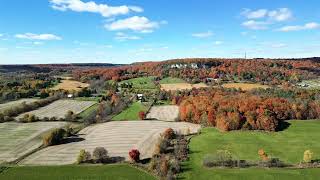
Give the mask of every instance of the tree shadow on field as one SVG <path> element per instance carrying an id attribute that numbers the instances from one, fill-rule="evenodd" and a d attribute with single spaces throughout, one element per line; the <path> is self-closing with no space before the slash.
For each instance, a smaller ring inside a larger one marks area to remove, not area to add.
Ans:
<path id="1" fill-rule="evenodd" d="M 78 137 L 77 136 L 73 136 L 73 137 L 64 138 L 61 143 L 62 144 L 66 144 L 76 142 L 84 141 L 86 139 Z"/>
<path id="2" fill-rule="evenodd" d="M 286 121 L 279 121 L 278 127 L 277 127 L 276 131 L 283 131 L 290 127 L 291 123 L 290 123 Z"/>

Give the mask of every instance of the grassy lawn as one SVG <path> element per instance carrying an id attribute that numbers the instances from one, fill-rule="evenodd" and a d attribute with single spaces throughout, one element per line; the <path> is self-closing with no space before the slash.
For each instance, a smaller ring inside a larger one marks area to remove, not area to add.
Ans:
<path id="1" fill-rule="evenodd" d="M 139 102 L 135 102 L 126 109 L 119 114 L 112 118 L 112 120 L 118 121 L 119 120 L 139 120 L 138 112 L 139 113 L 141 111 L 146 111 L 147 109 L 148 108 L 141 103 Z"/>
<path id="2" fill-rule="evenodd" d="M 79 118 L 81 119 L 86 117 L 90 115 L 92 112 L 97 110 L 99 106 L 99 104 L 97 103 L 95 104 L 83 111 L 79 114 L 78 115 Z"/>
<path id="3" fill-rule="evenodd" d="M 155 89 L 157 88 L 155 84 L 154 83 L 154 77 L 152 76 L 148 76 L 150 77 L 145 77 L 135 78 L 123 81 L 122 81 L 118 84 L 127 83 L 132 83 L 133 85 L 133 89 Z"/>
<path id="4" fill-rule="evenodd" d="M 280 132 L 273 133 L 246 131 L 243 132 L 237 131 L 222 133 L 214 128 L 207 128 L 203 129 L 201 134 L 192 138 L 190 144 L 190 160 L 184 164 L 187 170 L 181 175 L 185 178 L 190 179 L 207 179 L 215 177 L 214 179 L 297 179 L 315 179 L 320 176 L 320 169 L 291 170 L 285 169 L 245 169 L 209 169 L 202 166 L 203 157 L 207 154 L 214 153 L 218 150 L 229 150 L 235 158 L 254 161 L 259 161 L 258 150 L 262 148 L 271 156 L 280 158 L 280 160 L 289 163 L 298 163 L 302 160 L 304 151 L 308 149 L 312 150 L 314 153 L 314 159 L 320 159 L 320 143 L 318 143 L 320 136 L 319 130 L 320 126 L 320 121 L 290 121 L 290 125 L 288 129 Z"/>
<path id="5" fill-rule="evenodd" d="M 129 165 L 123 164 L 118 165 L 114 165 L 92 166 L 55 166 L 23 167 L 12 167 L 8 169 L 3 170 L 3 173 L 0 169 L 0 179 L 7 180 L 17 180 L 21 179 L 26 180 L 69 180 L 74 179 L 89 180 L 98 180 L 106 179 L 125 180 L 130 179 L 135 180 L 142 180 L 157 179 L 149 174 L 143 171 Z"/>
<path id="6" fill-rule="evenodd" d="M 180 83 L 184 83 L 186 82 L 182 79 L 178 78 L 166 77 L 168 78 L 163 78 L 160 82 L 160 84 L 165 84 Z"/>

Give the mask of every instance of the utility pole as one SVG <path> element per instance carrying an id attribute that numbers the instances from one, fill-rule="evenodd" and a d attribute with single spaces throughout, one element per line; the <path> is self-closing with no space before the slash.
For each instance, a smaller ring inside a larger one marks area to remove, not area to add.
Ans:
<path id="1" fill-rule="evenodd" d="M 247 59 L 247 53 L 245 51 L 245 59 Z"/>

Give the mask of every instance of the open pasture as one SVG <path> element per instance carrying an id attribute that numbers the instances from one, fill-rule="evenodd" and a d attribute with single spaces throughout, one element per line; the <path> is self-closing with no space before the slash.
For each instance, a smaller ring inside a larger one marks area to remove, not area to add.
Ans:
<path id="1" fill-rule="evenodd" d="M 113 165 L 93 166 L 88 165 L 74 166 L 36 166 L 10 167 L 2 172 L 2 174 L 0 170 L 0 179 L 7 180 L 15 180 L 19 179 L 28 180 L 74 180 L 78 179 L 85 180 L 109 180 L 113 179 L 124 180 L 155 180 L 155 177 L 137 168 L 130 165 L 124 164 L 111 164 Z"/>
<path id="2" fill-rule="evenodd" d="M 223 84 L 222 87 L 227 88 L 232 88 L 241 89 L 245 91 L 249 91 L 249 90 L 261 88 L 264 89 L 270 88 L 270 86 L 266 85 L 257 84 L 245 83 L 226 83 L 228 84 Z"/>
<path id="3" fill-rule="evenodd" d="M 97 103 L 98 102 L 92 101 L 87 101 L 69 100 L 58 100 L 44 107 L 42 107 L 36 110 L 25 113 L 19 115 L 16 119 L 22 118 L 25 114 L 32 114 L 41 119 L 46 117 L 50 118 L 53 117 L 60 118 L 64 118 L 68 111 L 72 111 L 73 113 L 78 114 Z"/>
<path id="4" fill-rule="evenodd" d="M 170 84 L 161 84 L 161 90 L 170 91 L 185 90 L 189 90 L 194 88 L 198 89 L 199 88 L 204 88 L 209 87 L 206 84 L 202 83 L 195 84 L 183 83 L 172 83 Z"/>
<path id="5" fill-rule="evenodd" d="M 143 77 L 135 78 L 127 80 L 121 81 L 119 84 L 119 85 L 127 83 L 128 84 L 132 84 L 132 88 L 135 89 L 142 89 L 146 90 L 151 89 L 156 89 L 156 86 L 154 82 L 154 77 L 152 76 L 148 76 L 150 77 Z"/>
<path id="6" fill-rule="evenodd" d="M 146 117 L 148 119 L 155 119 L 165 121 L 174 121 L 178 120 L 179 116 L 179 106 L 173 105 L 166 105 L 162 106 L 153 106 L 150 110 Z"/>
<path id="7" fill-rule="evenodd" d="M 28 104 L 29 103 L 31 103 L 36 101 L 39 99 L 26 98 L 28 99 L 22 99 L 18 100 L 5 103 L 1 104 L 0 105 L 0 112 L 2 112 L 6 110 L 19 105 L 23 103 L 24 102 Z"/>
<path id="8" fill-rule="evenodd" d="M 41 134 L 53 128 L 56 128 L 64 126 L 68 123 L 64 122 L 46 122 L 24 123 L 7 122 L 5 123 L 0 123 L 0 163 L 6 161 L 8 162 L 13 161 L 20 157 L 41 146 L 42 142 Z"/>
<path id="9" fill-rule="evenodd" d="M 164 78 L 160 80 L 160 84 L 164 84 L 179 83 L 185 83 L 185 81 L 184 80 L 179 78 L 167 77 L 168 78 Z"/>
<path id="10" fill-rule="evenodd" d="M 122 112 L 112 118 L 112 120 L 116 121 L 127 120 L 138 120 L 140 119 L 138 114 L 140 111 L 144 111 L 144 112 L 149 108 L 142 103 L 140 102 L 134 102 L 134 103 L 130 105 L 127 109 L 123 110 Z"/>
<path id="11" fill-rule="evenodd" d="M 303 160 L 303 154 L 305 150 L 310 150 L 314 152 L 313 159 L 320 159 L 320 146 L 319 141 L 320 135 L 319 131 L 320 125 L 320 120 L 305 120 L 293 121 L 287 121 L 291 125 L 286 129 L 279 132 L 265 132 L 243 131 L 234 131 L 226 133 L 221 132 L 214 128 L 206 128 L 202 129 L 201 134 L 192 138 L 189 145 L 190 149 L 190 160 L 183 164 L 190 169 L 182 174 L 182 178 L 189 179 L 209 179 L 213 177 L 216 179 L 285 179 L 317 179 L 320 174 L 320 169 L 274 169 L 260 169 L 254 168 L 236 169 L 221 169 L 207 168 L 203 166 L 203 158 L 208 154 L 213 154 L 217 152 L 217 150 L 228 150 L 235 159 L 251 161 L 256 162 L 260 160 L 258 153 L 259 149 L 263 149 L 269 156 L 278 158 L 285 163 L 297 164 Z"/>
<path id="12" fill-rule="evenodd" d="M 84 88 L 89 87 L 89 84 L 80 82 L 78 81 L 67 79 L 63 80 L 60 81 L 62 82 L 58 84 L 54 87 L 50 89 L 55 90 L 60 90 L 75 91 L 79 91 Z"/>
<path id="13" fill-rule="evenodd" d="M 154 151 L 155 145 L 160 141 L 160 133 L 164 132 L 166 128 L 171 128 L 183 134 L 194 133 L 198 132 L 200 129 L 200 125 L 182 122 L 173 122 L 151 121 L 113 121 L 111 122 L 103 123 L 90 126 L 84 129 L 79 132 L 79 138 L 83 138 L 83 141 L 74 142 L 66 144 L 51 146 L 41 150 L 29 156 L 21 162 L 21 164 L 28 165 L 56 165 L 71 164 L 75 162 L 80 150 L 84 149 L 91 152 L 97 147 L 105 147 L 111 157 L 121 157 L 128 160 L 128 152 L 132 149 L 138 149 L 141 153 L 140 158 L 150 158 Z"/>

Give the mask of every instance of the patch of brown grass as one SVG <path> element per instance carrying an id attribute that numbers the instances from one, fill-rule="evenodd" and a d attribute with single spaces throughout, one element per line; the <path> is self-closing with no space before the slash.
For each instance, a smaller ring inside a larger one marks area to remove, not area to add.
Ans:
<path id="1" fill-rule="evenodd" d="M 202 88 L 209 87 L 206 84 L 202 83 L 197 84 L 181 83 L 175 83 L 171 84 L 161 84 L 161 90 L 170 91 L 183 90 L 195 88 Z"/>
<path id="2" fill-rule="evenodd" d="M 261 88 L 266 89 L 270 87 L 271 86 L 258 84 L 242 83 L 228 83 L 226 84 L 221 85 L 225 88 L 234 88 L 239 89 L 239 88 L 245 91 L 251 90 L 254 89 Z"/>
<path id="3" fill-rule="evenodd" d="M 82 88 L 89 87 L 89 84 L 80 82 L 78 81 L 72 80 L 66 79 L 68 80 L 61 80 L 61 83 L 60 83 L 51 89 L 56 90 L 61 90 L 59 89 L 70 91 L 80 91 Z"/>

